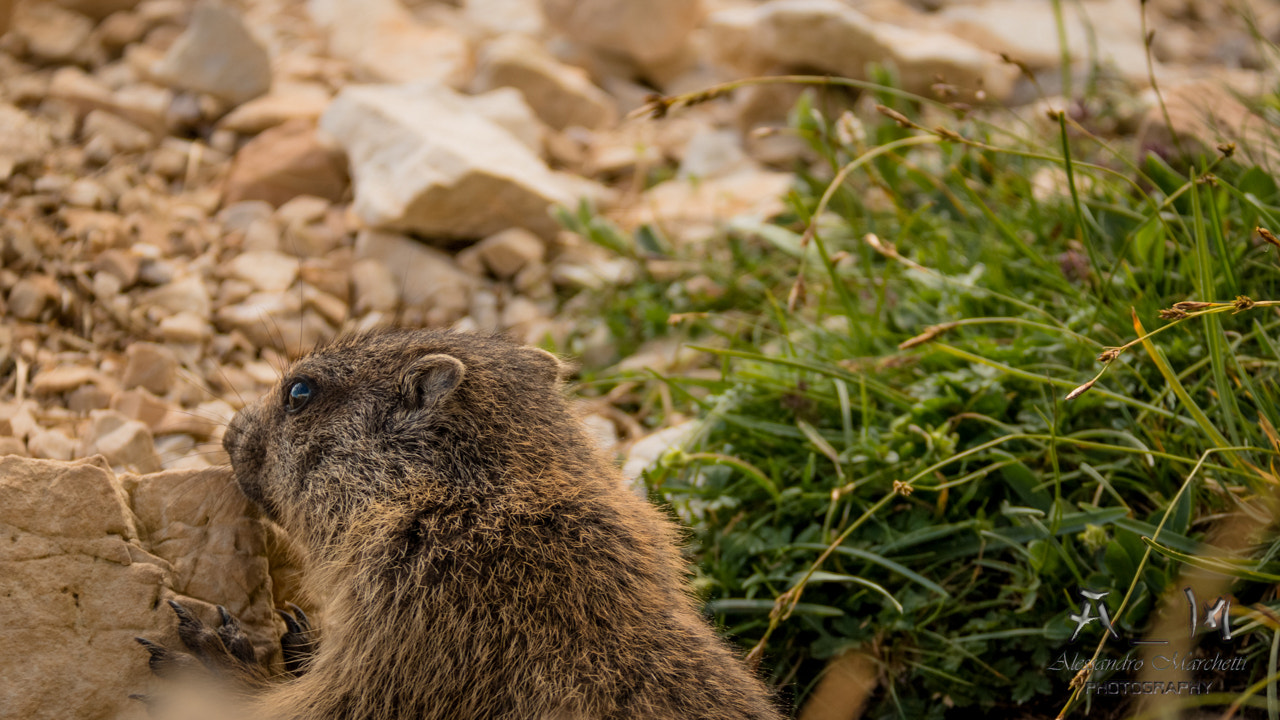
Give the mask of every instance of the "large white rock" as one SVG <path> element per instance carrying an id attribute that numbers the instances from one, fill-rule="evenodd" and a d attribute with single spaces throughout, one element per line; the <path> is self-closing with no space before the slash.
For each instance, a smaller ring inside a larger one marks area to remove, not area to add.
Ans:
<path id="1" fill-rule="evenodd" d="M 672 57 L 682 49 L 690 33 L 704 15 L 700 0 L 647 0 L 643 2 L 632 0 L 542 0 L 542 9 L 548 24 L 572 40 L 599 49 L 623 54 L 644 65 L 655 63 Z"/>
<path id="2" fill-rule="evenodd" d="M 460 88 L 469 81 L 472 70 L 470 46 L 464 37 L 449 27 L 429 25 L 419 21 L 397 0 L 309 0 L 308 10 L 313 20 L 328 33 L 329 53 L 350 63 L 357 79 L 366 82 L 398 83 L 429 80 Z"/>
<path id="3" fill-rule="evenodd" d="M 153 76 L 174 87 L 207 93 L 236 105 L 263 94 L 270 88 L 271 80 L 270 58 L 266 50 L 250 33 L 237 12 L 227 6 L 209 1 L 197 4 L 189 28 L 174 42 L 164 57 L 152 67 Z"/>
<path id="4" fill-rule="evenodd" d="M 932 97 L 932 87 L 940 76 L 945 82 L 968 90 L 983 90 L 988 98 L 996 100 L 1009 96 L 1018 70 L 1003 63 L 994 51 L 986 50 L 949 34 L 925 30 L 914 30 L 871 19 L 838 0 L 773 0 L 754 7 L 734 8 L 713 14 L 708 20 L 709 38 L 714 55 L 723 63 L 747 73 L 761 73 L 780 66 L 828 73 L 856 79 L 866 79 L 868 63 L 894 64 L 904 89 Z"/>
<path id="5" fill-rule="evenodd" d="M 341 91 L 321 119 L 321 128 L 335 137 L 347 153 L 355 191 L 354 210 L 361 221 L 370 227 L 413 232 L 428 236 L 451 238 L 481 238 L 512 226 L 524 227 L 550 239 L 558 229 L 547 209 L 573 200 L 567 184 L 512 134 L 475 113 L 466 98 L 444 87 L 422 84 L 399 86 L 351 86 Z"/>

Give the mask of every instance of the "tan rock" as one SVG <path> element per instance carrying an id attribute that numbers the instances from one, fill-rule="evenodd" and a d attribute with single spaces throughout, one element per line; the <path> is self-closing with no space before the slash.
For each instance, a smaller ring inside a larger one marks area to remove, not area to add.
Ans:
<path id="1" fill-rule="evenodd" d="M 554 297 L 555 291 L 551 279 L 549 267 L 542 263 L 531 263 L 524 266 L 515 276 L 512 283 L 516 291 L 534 300 L 547 300 Z"/>
<path id="2" fill-rule="evenodd" d="M 177 434 L 157 438 L 155 442 L 157 451 L 162 467 L 166 470 L 197 470 L 208 469 L 214 466 L 197 451 L 198 445 L 196 439 L 188 435 Z"/>
<path id="3" fill-rule="evenodd" d="M 25 440 L 40 428 L 34 417 L 35 404 L 28 400 L 23 402 L 6 402 L 0 403 L 0 435 Z"/>
<path id="4" fill-rule="evenodd" d="M 298 120 L 309 121 L 313 125 L 330 102 L 332 95 L 328 88 L 318 83 L 293 83 L 276 83 L 269 93 L 244 103 L 219 120 L 218 127 L 246 135 L 255 135 L 276 126 Z"/>
<path id="5" fill-rule="evenodd" d="M 354 297 L 353 310 L 356 315 L 363 315 L 372 311 L 387 313 L 394 311 L 399 303 L 398 280 L 381 260 L 367 258 L 356 261 L 352 266 L 351 275 Z"/>
<path id="6" fill-rule="evenodd" d="M 479 94 L 464 97 L 469 109 L 479 116 L 492 122 L 510 133 L 537 156 L 544 157 L 544 143 L 551 133 L 530 107 L 519 90 L 508 87 L 501 87 Z"/>
<path id="7" fill-rule="evenodd" d="M 987 0 L 981 3 L 953 5 L 943 9 L 938 16 L 942 28 L 955 36 L 992 52 L 1005 53 L 1034 69 L 1058 68 L 1062 61 L 1058 24 L 1050 8 L 1017 0 Z M 1121 76 L 1145 85 L 1147 81 L 1147 68 L 1139 4 L 1113 0 L 1088 0 L 1064 5 L 1063 12 L 1068 52 L 1074 64 L 1095 63 L 1108 64 L 1118 70 Z"/>
<path id="8" fill-rule="evenodd" d="M 1189 157 L 1201 153 L 1215 153 L 1217 144 L 1234 143 L 1243 148 L 1264 147 L 1274 129 L 1263 117 L 1251 110 L 1239 98 L 1237 89 L 1230 86 L 1221 78 L 1216 77 L 1162 85 L 1163 107 L 1156 100 L 1153 93 L 1148 93 L 1147 110 L 1138 133 L 1140 147 L 1167 155 Z"/>
<path id="9" fill-rule="evenodd" d="M 346 321 L 350 313 L 350 308 L 346 302 L 330 294 L 312 288 L 303 288 L 305 306 L 316 311 L 329 323 L 335 327 L 341 327 Z M 272 370 L 273 375 L 272 379 L 274 382 L 274 370 Z"/>
<path id="10" fill-rule="evenodd" d="M 158 395 L 163 395 L 171 390 L 177 377 L 178 361 L 172 350 L 162 345 L 144 342 L 133 342 L 126 350 L 127 362 L 124 373 L 123 382 L 125 389 L 140 387 Z"/>
<path id="11" fill-rule="evenodd" d="M 747 216 L 762 220 L 781 214 L 786 208 L 782 199 L 793 181 L 791 174 L 768 171 L 747 171 L 705 181 L 670 180 L 647 190 L 639 201 L 618 213 L 616 218 L 624 228 L 631 229 L 646 223 L 662 228 L 673 238 L 683 241 L 703 240 L 713 234 L 718 226 L 733 218 Z"/>
<path id="12" fill-rule="evenodd" d="M 127 467 L 143 473 L 159 471 L 160 465 L 150 430 L 144 423 L 130 419 L 120 413 L 110 410 L 97 410 L 90 413 L 92 421 L 90 433 L 81 450 L 82 456 L 103 455 L 113 467 Z"/>
<path id="13" fill-rule="evenodd" d="M 37 720 L 71 717 L 124 717 L 133 711 L 127 689 L 146 689 L 149 672 L 144 659 L 137 659 L 136 635 L 163 638 L 172 626 L 172 619 L 154 610 L 161 600 L 168 564 L 144 551 L 138 544 L 137 527 L 124 490 L 113 474 L 94 460 L 66 463 L 10 457 L 0 459 L 0 522 L 9 536 L 0 549 L 0 672 L 5 679 L 4 710 L 6 716 Z"/>
<path id="14" fill-rule="evenodd" d="M 800 715 L 800 720 L 839 720 L 861 717 L 878 684 L 882 663 L 876 656 L 864 651 L 847 651 L 829 661 L 818 685 L 806 702 Z"/>
<path id="15" fill-rule="evenodd" d="M 0 36 L 2 36 L 10 29 L 14 6 L 17 0 L 0 0 Z"/>
<path id="16" fill-rule="evenodd" d="M 215 325 L 224 332 L 239 331 L 255 345 L 262 348 L 273 348 L 286 355 L 296 355 L 333 336 L 337 331 L 316 313 L 301 314 L 301 300 L 296 292 L 283 291 L 279 292 L 256 292 L 233 304 L 220 308 L 215 315 Z"/>
<path id="17" fill-rule="evenodd" d="M 0 103 L 0 180 L 7 179 L 15 168 L 42 159 L 52 148 L 52 139 L 51 130 L 46 122 L 34 118 L 18 108 L 8 104 Z"/>
<path id="18" fill-rule="evenodd" d="M 513 228 L 486 238 L 468 251 L 474 251 L 487 268 L 497 277 L 503 279 L 510 279 L 528 265 L 541 263 L 546 257 L 546 245 L 540 238 L 525 230 Z"/>
<path id="19" fill-rule="evenodd" d="M 65 101 L 74 107 L 77 112 L 86 113 L 93 109 L 110 107 L 112 103 L 112 94 L 110 88 L 100 79 L 75 66 L 63 66 L 55 70 L 50 80 L 48 91 L 49 96 Z"/>
<path id="20" fill-rule="evenodd" d="M 143 303 L 162 309 L 168 314 L 186 312 L 206 320 L 211 316 L 212 304 L 207 287 L 198 275 L 189 274 L 177 278 L 143 296 Z"/>
<path id="21" fill-rule="evenodd" d="M 139 13 L 127 10 L 123 10 L 111 14 L 99 22 L 95 32 L 97 37 L 104 47 L 110 50 L 118 50 L 127 46 L 141 41 L 146 33 L 150 28 L 150 23 Z"/>
<path id="22" fill-rule="evenodd" d="M 234 203 L 229 203 L 224 200 L 224 206 L 218 213 L 216 217 L 228 232 L 248 232 L 253 223 L 261 221 L 270 221 L 275 209 L 271 204 L 264 201 L 246 201 Z"/>
<path id="23" fill-rule="evenodd" d="M 35 720 L 52 720 L 64 717 L 135 717 L 139 708 L 127 693 L 147 691 L 151 676 L 145 657 L 132 639 L 138 635 L 173 644 L 173 615 L 162 601 L 173 596 L 210 624 L 216 621 L 215 603 L 226 606 L 242 624 L 263 658 L 278 650 L 271 594 L 269 548 L 263 529 L 225 471 L 184 471 L 118 478 L 98 460 L 63 462 L 6 457 L 0 461 L 0 524 L 8 530 L 0 555 L 0 668 L 5 677 L 4 714 Z M 48 678 L 61 678 L 53 688 Z"/>
<path id="24" fill-rule="evenodd" d="M 107 188 L 95 180 L 88 178 L 79 178 L 72 182 L 63 193 L 63 201 L 73 207 L 96 209 L 108 208 L 114 206 L 115 199 Z"/>
<path id="25" fill-rule="evenodd" d="M 93 28 L 93 22 L 88 17 L 48 2 L 23 2 L 17 4 L 13 19 L 13 31 L 25 40 L 27 51 L 40 60 L 55 63 L 72 61 L 86 51 Z"/>
<path id="26" fill-rule="evenodd" d="M 299 277 L 306 284 L 347 302 L 351 296 L 351 272 L 353 248 L 343 248 L 328 254 L 325 258 L 310 258 L 302 260 Z"/>
<path id="27" fill-rule="evenodd" d="M 128 120 L 112 113 L 101 110 L 91 110 L 86 117 L 82 129 L 83 136 L 90 142 L 98 141 L 104 145 L 104 151 L 110 155 L 145 151 L 155 145 L 155 137 L 148 131 Z"/>
<path id="28" fill-rule="evenodd" d="M 324 219 L 332 204 L 331 200 L 320 196 L 308 195 L 300 195 L 279 206 L 273 214 L 275 219 L 283 225 L 287 227 L 318 222 Z"/>
<path id="29" fill-rule="evenodd" d="M 617 451 L 619 440 L 617 428 L 613 422 L 601 414 L 595 413 L 581 417 L 581 422 L 586 431 L 588 436 L 597 446 L 601 451 L 611 454 Z"/>
<path id="30" fill-rule="evenodd" d="M 45 275 L 30 275 L 21 279 L 11 288 L 8 298 L 9 313 L 17 318 L 25 320 L 36 320 L 51 306 L 57 303 L 60 291 L 57 281 Z"/>
<path id="31" fill-rule="evenodd" d="M 180 312 L 174 315 L 163 318 L 159 321 L 157 328 L 160 334 L 165 340 L 175 342 L 198 342 L 209 339 L 214 331 L 208 321 L 194 314 L 187 312 Z"/>
<path id="32" fill-rule="evenodd" d="M 522 296 L 516 296 L 509 299 L 503 308 L 499 318 L 499 322 L 502 328 L 511 332 L 515 337 L 523 339 L 539 324 L 545 322 L 547 315 L 536 303 Z"/>
<path id="33" fill-rule="evenodd" d="M 292 286 L 298 275 L 299 263 L 296 258 L 274 251 L 251 251 L 238 255 L 225 265 L 225 269 L 230 276 L 244 281 L 257 290 L 269 292 L 277 292 L 285 290 Z"/>
<path id="34" fill-rule="evenodd" d="M 8 437 L 0 437 L 0 457 L 12 455 L 23 457 L 28 457 L 29 453 L 24 442 L 16 438 Z"/>
<path id="35" fill-rule="evenodd" d="M 198 438 L 209 440 L 220 438 L 225 426 L 235 414 L 234 409 L 224 400 L 212 400 L 200 403 L 191 412 L 170 413 L 159 423 L 155 430 L 155 435 L 186 434 Z"/>
<path id="36" fill-rule="evenodd" d="M 931 97 L 938 78 L 970 94 L 982 90 L 983 97 L 997 101 L 1010 95 L 1018 70 L 1002 63 L 997 54 L 948 34 L 926 29 L 909 29 L 873 20 L 839 0 L 772 0 L 759 5 L 738 7 L 712 14 L 707 21 L 711 49 L 718 59 L 741 72 L 754 74 L 778 67 L 824 72 L 864 80 L 869 63 L 893 63 L 904 89 Z"/>
<path id="37" fill-rule="evenodd" d="M 705 179 L 723 176 L 750 169 L 752 165 L 743 148 L 740 134 L 731 130 L 708 129 L 696 133 L 689 141 L 684 149 L 678 173 L 679 178 L 700 178 Z"/>
<path id="38" fill-rule="evenodd" d="M 112 95 L 113 105 L 109 109 L 157 135 L 166 131 L 167 113 L 174 99 L 174 91 L 154 84 L 138 82 L 115 90 Z"/>
<path id="39" fill-rule="evenodd" d="M 145 389 L 140 387 L 115 392 L 110 401 L 109 408 L 114 411 L 131 420 L 142 422 L 153 432 L 160 427 L 170 411 L 170 406 Z"/>
<path id="40" fill-rule="evenodd" d="M 77 444 L 66 432 L 60 429 L 41 429 L 34 430 L 27 441 L 27 447 L 31 456 L 36 458 L 67 461 L 76 456 Z"/>
<path id="41" fill-rule="evenodd" d="M 317 196 L 336 201 L 344 196 L 348 182 L 341 155 L 319 140 L 315 127 L 307 120 L 297 120 L 267 130 L 243 146 L 236 155 L 224 188 L 224 202 L 229 204 L 252 200 L 262 200 L 278 206 L 299 195 Z"/>
<path id="42" fill-rule="evenodd" d="M 467 319 L 474 323 L 474 327 L 468 329 L 483 332 L 497 332 L 501 330 L 501 316 L 498 297 L 493 291 L 486 289 L 481 289 L 473 293 L 472 300 Z"/>
<path id="43" fill-rule="evenodd" d="M 96 273 L 104 273 L 110 275 L 118 280 L 122 289 L 132 286 L 138 278 L 141 259 L 130 251 L 113 248 L 109 248 L 98 254 L 93 260 L 92 267 Z"/>
<path id="44" fill-rule="evenodd" d="M 622 54 L 636 60 L 642 65 L 659 62 L 679 53 L 690 33 L 702 18 L 704 11 L 700 0 L 651 0 L 647 2 L 633 2 L 629 0 L 542 0 L 541 5 L 548 25 L 574 41 L 599 49 Z"/>
<path id="45" fill-rule="evenodd" d="M 63 207 L 60 213 L 69 233 L 78 239 L 86 241 L 94 248 L 109 248 L 102 253 L 114 253 L 120 251 L 115 250 L 127 240 L 127 229 L 123 218 L 116 213 L 79 208 Z M 103 262 L 113 265 L 119 261 L 123 265 L 111 268 L 112 273 L 121 273 L 117 276 L 123 281 L 128 278 L 128 259 L 112 258 Z M 95 259 L 94 272 L 102 272 Z"/>
<path id="46" fill-rule="evenodd" d="M 552 205 L 573 202 L 565 182 L 508 132 L 472 113 L 463 97 L 442 87 L 414 85 L 397 87 L 351 86 L 342 91 L 321 119 L 321 128 L 332 134 L 347 151 L 355 189 L 354 211 L 367 226 L 451 238 L 482 237 L 510 227 L 525 227 L 545 237 L 553 237 L 558 228 L 547 212 Z"/>
<path id="47" fill-rule="evenodd" d="M 456 88 L 464 87 L 472 74 L 471 50 L 465 37 L 448 27 L 428 25 L 419 21 L 397 0 L 310 0 L 308 8 L 315 23 L 328 32 L 329 48 L 332 55 L 350 62 L 356 79 L 367 82 L 402 83 L 420 81 L 440 83 Z"/>
<path id="48" fill-rule="evenodd" d="M 87 16 L 91 18 L 100 20 L 114 13 L 130 10 L 139 4 L 139 0 L 54 0 L 57 4 L 68 9 Z"/>
<path id="49" fill-rule="evenodd" d="M 242 252 L 278 252 L 281 248 L 281 233 L 277 223 L 269 217 L 252 221 L 244 231 L 244 237 L 241 247 Z M 270 208 L 270 203 L 262 203 Z"/>
<path id="50" fill-rule="evenodd" d="M 542 35 L 545 24 L 539 3 L 534 0 L 464 0 L 462 4 L 465 17 L 474 26 L 482 29 L 485 33 L 496 36 L 512 33 L 519 33 L 532 36 Z"/>
<path id="51" fill-rule="evenodd" d="M 515 34 L 505 36 L 488 44 L 481 54 L 475 87 L 483 91 L 506 86 L 518 89 L 541 120 L 557 131 L 570 126 L 593 128 L 615 124 L 617 120 L 617 111 L 614 101 L 602 90 L 591 82 L 585 71 L 558 61 L 533 38 Z"/>
<path id="52" fill-rule="evenodd" d="M 622 469 L 623 475 L 633 483 L 637 483 L 644 471 L 658 461 L 664 454 L 673 449 L 680 449 L 697 435 L 700 425 L 699 421 L 689 421 L 656 431 L 634 443 L 629 449 Z"/>
<path id="53" fill-rule="evenodd" d="M 405 304 L 424 308 L 428 322 L 434 326 L 446 326 L 466 314 L 470 300 L 470 295 L 478 284 L 476 279 L 460 270 L 447 254 L 401 235 L 386 232 L 362 231 L 356 239 L 356 258 L 361 259 L 377 259 L 390 269 Z"/>
<path id="54" fill-rule="evenodd" d="M 635 262 L 625 258 L 602 258 L 591 261 L 577 261 L 566 258 L 559 258 L 550 268 L 550 279 L 555 285 L 581 289 L 601 290 L 608 287 L 627 285 L 634 280 L 636 273 Z"/>
<path id="55" fill-rule="evenodd" d="M 122 476 L 121 481 L 128 489 L 143 544 L 171 570 L 167 585 L 178 595 L 196 599 L 191 608 L 209 623 L 218 620 L 214 605 L 221 604 L 243 625 L 260 658 L 270 660 L 279 653 L 270 571 L 272 552 L 256 511 L 235 485 L 226 467 L 208 470 L 174 470 L 139 476 Z M 167 628 L 172 621 L 166 607 L 156 617 Z M 288 588 L 281 587 L 280 604 L 289 599 Z M 146 661 L 138 663 L 145 671 Z"/>
<path id="56" fill-rule="evenodd" d="M 204 0 L 196 6 L 189 26 L 170 48 L 162 60 L 152 68 L 152 75 L 172 87 L 207 93 L 234 106 L 268 92 L 271 84 L 270 56 L 247 29 L 238 13 L 229 6 Z"/>
<path id="57" fill-rule="evenodd" d="M 32 381 L 31 388 L 32 393 L 37 396 L 46 396 L 66 393 L 86 384 L 97 382 L 103 379 L 102 375 L 96 368 L 80 366 L 64 365 L 41 370 Z"/>

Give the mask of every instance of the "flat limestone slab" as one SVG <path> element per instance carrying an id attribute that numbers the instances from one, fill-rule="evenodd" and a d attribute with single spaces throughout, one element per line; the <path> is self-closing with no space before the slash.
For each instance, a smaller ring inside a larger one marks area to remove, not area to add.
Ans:
<path id="1" fill-rule="evenodd" d="M 354 210 L 361 221 L 372 228 L 410 232 L 430 237 L 453 238 L 481 238 L 511 227 L 523 227 L 549 239 L 558 228 L 547 212 L 551 206 L 572 201 L 568 184 L 509 132 L 476 112 L 467 97 L 435 84 L 350 86 L 339 93 L 321 119 L 321 129 L 335 137 L 347 153 L 355 191 Z"/>

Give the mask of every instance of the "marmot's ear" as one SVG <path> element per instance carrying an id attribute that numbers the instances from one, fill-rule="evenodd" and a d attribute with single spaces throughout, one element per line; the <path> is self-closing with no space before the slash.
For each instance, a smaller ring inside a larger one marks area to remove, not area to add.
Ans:
<path id="1" fill-rule="evenodd" d="M 550 385 L 571 374 L 573 370 L 572 366 L 564 362 L 553 354 L 540 348 L 530 346 L 525 348 L 526 352 L 533 360 L 538 373 L 538 377 Z"/>
<path id="2" fill-rule="evenodd" d="M 412 407 L 425 409 L 431 407 L 451 393 L 461 382 L 465 373 L 465 367 L 461 361 L 454 357 L 443 354 L 431 354 L 418 359 L 410 364 L 401 379 L 401 391 L 407 403 Z"/>

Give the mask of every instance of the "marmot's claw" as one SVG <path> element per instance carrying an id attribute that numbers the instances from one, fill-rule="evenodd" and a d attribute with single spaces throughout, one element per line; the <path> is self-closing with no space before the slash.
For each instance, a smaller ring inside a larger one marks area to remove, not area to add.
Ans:
<path id="1" fill-rule="evenodd" d="M 217 609 L 221 618 L 221 625 L 216 632 L 219 638 L 229 653 L 238 660 L 248 665 L 254 665 L 258 662 L 252 644 L 244 633 L 239 623 L 223 606 L 219 605 Z"/>
<path id="2" fill-rule="evenodd" d="M 294 615 L 287 611 L 278 608 L 274 611 L 282 618 L 286 625 L 288 634 L 301 634 L 304 630 L 302 624 Z"/>
<path id="3" fill-rule="evenodd" d="M 153 717 L 157 715 L 157 706 L 160 704 L 155 696 L 143 694 L 129 694 L 129 699 L 142 703 L 145 707 L 148 715 Z"/>
<path id="4" fill-rule="evenodd" d="M 304 611 L 298 606 L 291 602 L 286 602 L 285 604 L 293 614 L 297 622 L 301 625 L 304 630 L 310 630 L 311 628 L 309 620 Z"/>
<path id="5" fill-rule="evenodd" d="M 223 623 L 216 631 L 209 628 L 182 605 L 172 599 L 168 603 L 178 618 L 178 635 L 186 649 L 209 669 L 218 672 L 239 666 L 243 669 L 251 670 L 256 669 L 256 657 L 251 644 L 236 620 L 222 607 L 218 608 Z"/>
<path id="6" fill-rule="evenodd" d="M 301 609 L 292 603 L 286 603 L 290 610 L 275 610 L 285 622 L 287 631 L 281 638 L 282 656 L 286 673 L 295 677 L 300 676 L 305 670 L 306 664 L 316 652 L 318 644 L 310 625 L 309 619 Z"/>
<path id="7" fill-rule="evenodd" d="M 172 654 L 163 646 L 141 637 L 134 637 L 135 641 L 141 645 L 149 654 L 149 667 L 153 674 L 159 677 L 163 677 L 167 675 L 174 665 Z"/>

